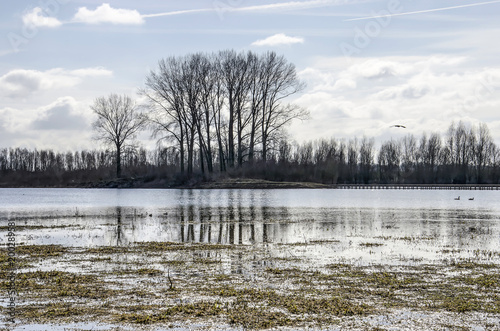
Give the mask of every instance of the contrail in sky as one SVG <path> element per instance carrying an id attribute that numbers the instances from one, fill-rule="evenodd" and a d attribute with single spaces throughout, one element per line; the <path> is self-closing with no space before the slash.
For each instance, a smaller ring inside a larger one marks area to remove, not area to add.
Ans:
<path id="1" fill-rule="evenodd" d="M 195 9 L 191 10 L 187 10 L 175 11 L 160 13 L 154 14 L 152 14 L 140 15 L 145 18 L 153 17 L 172 16 L 179 15 L 196 13 L 209 12 L 214 11 L 214 9 Z"/>
<path id="2" fill-rule="evenodd" d="M 500 3 L 500 0 L 494 0 L 496 1 L 492 1 L 470 4 L 462 5 L 449 7 L 439 8 L 409 12 L 391 14 L 385 15 L 373 16 L 357 18 L 349 19 L 343 21 L 354 21 L 371 19 L 398 16 L 417 14 L 433 12 L 442 11 L 461 8 L 478 6 L 496 3 Z"/>
<path id="3" fill-rule="evenodd" d="M 142 17 L 147 18 L 152 17 L 171 16 L 178 15 L 199 13 L 208 12 L 216 12 L 219 10 L 225 11 L 240 12 L 261 11 L 272 10 L 303 9 L 345 4 L 348 2 L 345 0 L 314 0 L 310 1 L 294 1 L 282 3 L 278 3 L 261 5 L 242 7 L 231 7 L 229 6 L 221 8 L 212 8 L 198 9 L 175 11 L 168 12 L 162 13 L 141 15 Z"/>

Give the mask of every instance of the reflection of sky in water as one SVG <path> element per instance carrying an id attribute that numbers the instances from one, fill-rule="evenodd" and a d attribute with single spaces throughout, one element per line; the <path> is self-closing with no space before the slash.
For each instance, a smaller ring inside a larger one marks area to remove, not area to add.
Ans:
<path id="1" fill-rule="evenodd" d="M 18 227 L 44 225 L 42 229 L 18 229 L 17 240 L 29 244 L 58 244 L 79 247 L 126 245 L 145 241 L 205 242 L 229 244 L 265 244 L 271 246 L 273 255 L 286 257 L 294 254 L 307 257 L 312 261 L 337 262 L 343 259 L 358 260 L 360 264 L 375 263 L 411 264 L 440 261 L 445 258 L 486 258 L 481 251 L 493 251 L 490 262 L 500 261 L 500 209 L 497 205 L 498 191 L 336 190 L 96 190 L 74 189 L 0 189 L 0 217 L 3 222 L 15 219 Z M 295 245 L 280 249 L 280 244 L 303 244 L 307 246 Z M 468 201 L 468 196 L 475 196 L 475 201 Z M 458 195 L 463 196 L 460 201 L 453 200 Z M 446 251 L 454 251 L 452 256 Z"/>
<path id="2" fill-rule="evenodd" d="M 144 189 L 125 190 L 115 189 L 0 189 L 0 212 L 27 212 L 36 210 L 47 212 L 62 210 L 87 209 L 119 206 L 124 207 L 169 208 L 180 206 L 217 207 L 308 207 L 316 208 L 331 207 L 387 208 L 463 209 L 467 210 L 481 208 L 499 211 L 498 199 L 499 191 L 407 190 L 296 190 L 239 190 L 235 189 L 225 190 L 166 190 Z M 456 202 L 454 198 L 462 194 L 462 200 Z M 475 201 L 468 201 L 467 197 L 475 197 Z"/>

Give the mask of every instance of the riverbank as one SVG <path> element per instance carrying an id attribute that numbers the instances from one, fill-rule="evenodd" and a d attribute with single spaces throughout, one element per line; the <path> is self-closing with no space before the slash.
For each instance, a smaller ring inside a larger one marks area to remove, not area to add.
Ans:
<path id="1" fill-rule="evenodd" d="M 334 189 L 368 189 L 373 190 L 386 189 L 409 190 L 500 190 L 500 184 L 324 184 L 312 182 L 267 181 L 269 180 L 246 178 L 221 178 L 213 180 L 192 180 L 185 183 L 177 183 L 161 179 L 135 178 L 120 178 L 122 179 L 103 180 L 92 182 L 83 182 L 81 183 L 71 182 L 64 185 L 31 185 L 0 182 L 0 188 L 134 188 L 157 189 Z"/>
<path id="2" fill-rule="evenodd" d="M 0 188 L 134 188 L 169 189 L 264 189 L 299 189 L 303 188 L 314 189 L 334 188 L 336 186 L 309 182 L 284 182 L 270 181 L 258 179 L 234 178 L 229 178 L 214 180 L 203 181 L 199 180 L 194 180 L 180 184 L 163 180 L 149 180 L 142 178 L 120 178 L 122 179 L 104 180 L 94 182 L 72 183 L 65 185 L 40 185 L 30 186 L 25 184 L 21 185 L 10 183 L 0 183 Z"/>
<path id="3" fill-rule="evenodd" d="M 182 188 L 217 189 L 299 189 L 303 188 L 312 189 L 317 189 L 334 188 L 334 186 L 317 183 L 307 182 L 280 182 L 257 179 L 223 179 L 225 180 L 215 181 L 203 182 L 192 185 L 186 185 L 180 187 Z"/>

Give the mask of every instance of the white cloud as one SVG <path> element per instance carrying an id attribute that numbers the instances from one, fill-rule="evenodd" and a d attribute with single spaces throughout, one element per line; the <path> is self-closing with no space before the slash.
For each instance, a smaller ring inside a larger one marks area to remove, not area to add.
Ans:
<path id="1" fill-rule="evenodd" d="M 144 24 L 146 18 L 181 15 L 210 12 L 215 12 L 221 15 L 226 12 L 257 12 L 261 13 L 280 12 L 284 12 L 292 10 L 303 10 L 313 8 L 336 6 L 342 4 L 335 0 L 311 0 L 307 1 L 293 1 L 281 3 L 274 3 L 262 5 L 250 6 L 224 6 L 222 7 L 215 5 L 211 8 L 191 9 L 149 14 L 142 15 L 139 11 L 132 9 L 112 8 L 109 3 L 104 3 L 93 10 L 86 7 L 80 7 L 70 22 L 74 23 L 97 24 L 105 23 L 129 25 L 139 25 Z M 25 25 L 40 27 L 50 27 L 54 28 L 64 24 L 56 18 L 45 16 L 42 8 L 36 7 L 31 12 L 27 13 L 22 17 Z M 288 44 L 300 42 L 301 38 L 293 39 L 284 43 Z"/>
<path id="2" fill-rule="evenodd" d="M 282 33 L 280 33 L 261 40 L 258 40 L 252 43 L 252 46 L 267 46 L 288 45 L 300 43 L 304 43 L 304 39 L 300 37 L 294 37 L 288 36 Z"/>
<path id="3" fill-rule="evenodd" d="M 361 77 L 367 79 L 381 79 L 395 77 L 399 77 L 411 74 L 415 72 L 416 64 L 409 61 L 409 63 L 391 59 L 370 59 L 357 62 L 350 66 L 348 72 L 356 77 Z"/>
<path id="4" fill-rule="evenodd" d="M 141 14 L 136 10 L 124 9 L 120 9 L 112 8 L 107 2 L 98 7 L 94 10 L 90 10 L 85 7 L 80 7 L 74 17 L 72 21 L 90 24 L 112 23 L 113 24 L 138 25 L 143 24 L 144 20 Z"/>
<path id="5" fill-rule="evenodd" d="M 328 71 L 311 68 L 306 68 L 298 73 L 300 79 L 306 83 L 309 88 L 313 91 L 333 92 L 337 92 L 341 90 L 349 89 L 353 89 L 357 87 L 356 79 L 346 76 L 347 75 L 340 76 Z"/>
<path id="6" fill-rule="evenodd" d="M 20 69 L 13 70 L 0 77 L 0 94 L 12 98 L 24 98 L 35 92 L 49 90 L 71 87 L 79 84 L 85 77 L 94 77 L 111 76 L 112 72 L 106 69 L 97 67 L 99 68 L 86 68 L 71 71 L 59 68 L 43 71 Z"/>
<path id="7" fill-rule="evenodd" d="M 54 102 L 47 106 L 39 108 L 37 119 L 30 124 L 31 128 L 37 130 L 72 130 L 70 131 L 88 129 L 90 124 L 90 119 L 85 117 L 78 109 L 80 106 L 78 102 L 72 97 L 61 97 Z"/>
<path id="8" fill-rule="evenodd" d="M 27 106 L 0 108 L 0 138 L 4 146 L 33 148 L 46 149 L 53 149 L 57 151 L 76 150 L 84 148 L 95 148 L 91 139 L 92 132 L 91 125 L 93 115 L 86 102 L 79 101 L 70 96 L 66 96 L 58 98 L 47 105 L 34 108 Z"/>
<path id="9" fill-rule="evenodd" d="M 27 26 L 41 27 L 54 28 L 61 26 L 63 24 L 57 18 L 45 16 L 41 7 L 36 7 L 31 11 L 26 13 L 22 18 L 24 25 Z"/>
<path id="10" fill-rule="evenodd" d="M 355 59 L 351 65 L 345 65 L 341 58 L 321 59 L 300 72 L 300 77 L 307 82 L 308 88 L 295 102 L 311 111 L 311 120 L 293 125 L 292 129 L 298 140 L 308 140 L 331 136 L 348 139 L 365 135 L 381 140 L 389 139 L 412 133 L 418 136 L 425 132 L 439 131 L 443 137 L 451 122 L 462 120 L 474 123 L 484 122 L 488 124 L 496 141 L 500 141 L 500 132 L 492 130 L 497 122 L 500 105 L 500 67 L 474 67 L 474 59 L 452 56 L 441 55 L 425 57 L 396 57 Z M 389 128 L 393 123 L 405 124 L 408 129 L 396 131 Z"/>

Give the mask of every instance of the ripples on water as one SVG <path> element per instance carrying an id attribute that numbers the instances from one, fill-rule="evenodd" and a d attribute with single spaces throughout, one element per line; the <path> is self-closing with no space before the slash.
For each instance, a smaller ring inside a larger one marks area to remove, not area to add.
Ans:
<path id="1" fill-rule="evenodd" d="M 452 251 L 454 258 L 478 258 L 497 263 L 500 259 L 500 211 L 497 191 L 484 191 L 316 190 L 98 190 L 76 189 L 0 189 L 0 217 L 2 221 L 15 220 L 18 231 L 17 241 L 32 245 L 56 244 L 75 247 L 124 246 L 146 241 L 189 242 L 254 245 L 268 245 L 271 253 L 286 255 L 300 254 L 319 264 L 329 263 L 345 259 L 358 260 L 360 264 L 375 263 L 404 264 L 435 262 L 446 259 Z M 453 200 L 461 194 L 461 201 Z M 467 200 L 474 196 L 474 201 Z"/>

